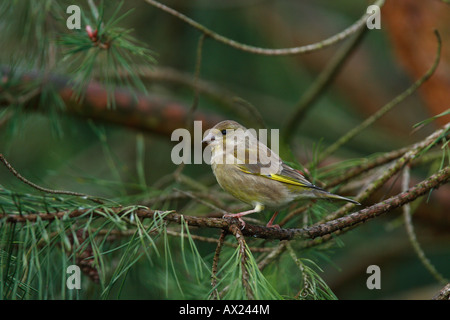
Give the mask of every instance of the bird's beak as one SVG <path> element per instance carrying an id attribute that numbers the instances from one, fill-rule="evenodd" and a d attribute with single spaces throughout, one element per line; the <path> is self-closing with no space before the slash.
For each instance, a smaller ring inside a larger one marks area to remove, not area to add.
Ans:
<path id="1" fill-rule="evenodd" d="M 209 132 L 204 138 L 202 141 L 202 143 L 207 143 L 207 144 L 215 140 L 215 136 L 211 133 L 213 132 Z"/>

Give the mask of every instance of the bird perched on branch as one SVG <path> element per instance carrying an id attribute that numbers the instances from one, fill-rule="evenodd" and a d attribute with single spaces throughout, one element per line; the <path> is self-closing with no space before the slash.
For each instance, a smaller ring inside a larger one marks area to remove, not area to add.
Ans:
<path id="1" fill-rule="evenodd" d="M 238 199 L 253 206 L 252 210 L 231 214 L 225 214 L 224 217 L 238 218 L 245 228 L 242 216 L 262 211 L 265 207 L 280 208 L 295 200 L 320 198 L 342 200 L 358 204 L 359 203 L 351 199 L 330 193 L 314 185 L 305 178 L 300 171 L 296 170 L 284 163 L 278 155 L 257 139 L 254 130 L 249 130 L 235 121 L 226 120 L 217 124 L 209 130 L 202 142 L 210 145 L 212 154 L 211 161 L 212 169 L 217 181 L 222 188 Z M 272 224 L 278 212 L 277 211 L 266 226 L 271 227 L 277 227 Z"/>

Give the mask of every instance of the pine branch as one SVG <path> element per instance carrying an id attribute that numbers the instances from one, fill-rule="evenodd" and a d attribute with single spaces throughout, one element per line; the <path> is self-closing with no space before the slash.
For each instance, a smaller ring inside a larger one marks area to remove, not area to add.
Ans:
<path id="1" fill-rule="evenodd" d="M 219 259 L 220 255 L 224 242 L 227 232 L 223 230 L 222 231 L 218 241 L 213 260 L 211 276 L 211 285 L 213 290 L 211 295 L 212 299 L 217 300 L 219 299 L 219 294 L 217 288 L 216 289 L 217 283 L 217 275 Z"/>
<path id="2" fill-rule="evenodd" d="M 303 228 L 284 229 L 270 228 L 250 224 L 246 224 L 245 228 L 241 231 L 244 236 L 265 239 L 291 240 L 300 238 L 305 239 L 312 239 L 328 235 L 340 230 L 343 230 L 374 218 L 391 211 L 422 196 L 431 190 L 436 189 L 441 185 L 450 181 L 450 167 L 446 167 L 408 190 L 379 203 L 346 216 L 314 226 Z M 9 223 L 15 223 L 36 222 L 38 219 L 44 221 L 51 221 L 57 219 L 61 219 L 87 217 L 103 217 L 113 215 L 123 217 L 133 214 L 136 218 L 143 219 L 147 218 L 152 219 L 156 217 L 162 217 L 163 220 L 180 224 L 184 221 L 190 226 L 206 228 L 217 228 L 226 230 L 231 233 L 236 232 L 235 228 L 238 221 L 235 219 L 228 219 L 205 217 L 187 216 L 174 212 L 164 212 L 143 207 L 138 206 L 132 207 L 112 207 L 106 208 L 102 207 L 61 211 L 53 213 L 8 214 L 4 213 L 0 214 L 0 219 L 4 219 Z"/>
<path id="3" fill-rule="evenodd" d="M 262 270 L 278 257 L 281 254 L 287 249 L 288 241 L 284 240 L 285 241 L 281 241 L 279 245 L 270 252 L 263 260 L 259 262 L 258 267 L 261 271 Z"/>
<path id="4" fill-rule="evenodd" d="M 336 219 L 319 225 L 307 228 L 301 231 L 298 235 L 314 239 L 315 238 L 332 233 L 336 231 L 345 229 L 374 218 L 388 212 L 414 200 L 432 190 L 437 188 L 450 180 L 450 167 L 446 167 L 430 177 L 406 191 L 399 194 L 384 201 L 341 218 Z"/>
<path id="5" fill-rule="evenodd" d="M 242 284 L 245 289 L 246 295 L 248 299 L 253 300 L 254 298 L 254 294 L 250 285 L 250 280 L 249 273 L 247 269 L 248 260 L 247 251 L 247 245 L 243 234 L 238 225 L 239 224 L 232 223 L 229 228 L 230 232 L 234 235 L 239 245 L 239 252 L 241 259 Z"/>
<path id="6" fill-rule="evenodd" d="M 37 81 L 41 82 L 41 87 L 48 86 L 54 88 L 65 105 L 65 110 L 57 110 L 83 119 L 90 119 L 127 127 L 137 130 L 170 136 L 175 129 L 185 127 L 189 112 L 189 107 L 175 100 L 149 94 L 137 94 L 124 88 L 118 88 L 112 93 L 96 82 L 90 82 L 87 86 L 82 100 L 76 99 L 76 95 L 69 79 L 63 76 L 49 75 L 45 77 L 37 72 L 32 71 L 21 74 L 19 81 L 19 86 Z M 223 119 L 220 115 L 196 111 L 193 120 L 202 120 L 204 126 L 210 128 Z M 30 111 L 46 113 L 47 106 L 39 104 L 40 94 L 35 93 L 32 98 L 26 100 L 22 108 L 26 111 Z M 0 70 L 0 76 L 4 81 L 0 86 L 0 93 L 9 92 L 14 92 L 14 89 L 6 86 L 7 80 L 12 77 L 11 70 L 4 68 Z M 12 107 L 18 108 L 17 101 L 11 101 L 4 99 L 0 99 L 0 108 Z M 108 98 L 110 94 L 114 95 L 116 104 L 114 109 L 108 108 Z M 157 121 L 147 121 L 152 118 Z"/>
<path id="7" fill-rule="evenodd" d="M 280 56 L 304 54 L 319 50 L 335 44 L 345 39 L 359 30 L 366 27 L 366 22 L 370 15 L 366 13 L 352 25 L 346 29 L 326 39 L 316 43 L 308 45 L 289 48 L 274 49 L 257 47 L 241 43 L 223 36 L 204 26 L 183 14 L 155 0 L 143 0 L 146 2 L 161 10 L 166 12 L 193 27 L 212 39 L 239 50 L 254 54 L 274 56 Z M 384 0 L 378 0 L 373 4 L 380 7 L 384 4 Z"/>
<path id="8" fill-rule="evenodd" d="M 450 283 L 444 287 L 444 288 L 440 290 L 440 292 L 436 294 L 433 298 L 433 300 L 450 300 Z"/>
<path id="9" fill-rule="evenodd" d="M 203 184 L 182 174 L 182 166 L 162 182 L 178 183 L 198 191 L 194 192 L 173 189 L 174 193 L 165 196 L 161 186 L 152 189 L 147 204 L 163 202 L 160 211 L 139 205 L 123 206 L 116 203 L 136 203 L 123 197 L 117 202 L 103 202 L 81 193 L 42 187 L 25 178 L 0 154 L 0 160 L 15 177 L 38 191 L 37 195 L 9 191 L 0 186 L 0 240 L 3 244 L 0 249 L 2 297 L 22 298 L 32 290 L 35 283 L 40 298 L 58 296 L 54 291 L 63 288 L 61 295 L 65 300 L 64 282 L 52 276 L 54 271 L 59 272 L 72 260 L 101 287 L 103 298 L 115 293 L 119 298 L 128 273 L 145 255 L 152 265 L 165 264 L 167 295 L 170 280 L 183 292 L 183 281 L 190 282 L 193 268 L 202 291 L 212 287 L 210 298 L 220 299 L 219 286 L 228 285 L 221 293 L 252 299 L 261 297 L 261 287 L 271 297 L 280 298 L 260 271 L 287 250 L 300 269 L 304 287 L 296 297 L 333 297 L 309 266 L 311 260 L 298 256 L 291 246 L 292 241 L 298 240 L 297 247 L 303 249 L 321 244 L 360 225 L 402 206 L 407 210 L 410 202 L 436 189 L 450 179 L 448 166 L 419 183 L 384 201 L 345 216 L 354 207 L 346 206 L 313 226 L 308 213 L 300 227 L 279 229 L 260 226 L 256 219 L 250 220 L 242 230 L 238 220 L 215 217 L 229 209 Z M 48 109 L 57 106 L 60 113 L 101 121 L 168 136 L 177 128 L 190 127 L 194 120 L 202 120 L 204 126 L 210 127 L 222 119 L 220 115 L 204 113 L 198 110 L 200 94 L 206 92 L 222 101 L 233 113 L 264 127 L 264 121 L 258 110 L 249 103 L 200 79 L 203 45 L 206 37 L 246 53 L 275 56 L 302 54 L 322 49 L 355 35 L 354 39 L 333 60 L 301 101 L 287 131 L 289 140 L 305 110 L 321 95 L 365 32 L 365 23 L 369 15 L 365 14 L 348 28 L 322 41 L 310 45 L 277 49 L 263 48 L 244 44 L 220 35 L 177 11 L 154 0 L 143 0 L 182 21 L 200 32 L 194 75 L 187 77 L 179 73 L 158 75 L 159 70 L 145 78 L 135 59 L 149 61 L 144 70 L 149 71 L 154 61 L 151 52 L 128 35 L 130 30 L 115 28 L 125 15 L 119 16 L 120 6 L 116 6 L 112 19 L 103 20 L 105 5 L 97 6 L 93 0 L 87 0 L 95 21 L 86 26 L 86 32 L 71 33 L 61 38 L 60 44 L 67 44 L 69 51 L 65 56 L 74 74 L 72 79 L 52 75 L 52 70 L 61 67 L 54 44 L 44 40 L 38 47 L 45 49 L 42 62 L 46 62 L 44 75 L 30 70 L 16 77 L 10 69 L 0 69 L 0 109 L 4 108 L 1 127 L 15 111 L 51 113 Z M 448 125 L 422 142 L 378 157 L 328 183 L 327 188 L 349 181 L 369 170 L 392 161 L 392 167 L 358 196 L 365 200 L 404 167 L 441 140 L 447 146 Z M 175 74 L 169 81 L 192 87 L 193 102 L 189 105 L 151 95 L 135 94 L 146 91 L 141 79 L 169 78 Z M 411 93 L 432 74 L 439 60 L 439 54 L 431 70 L 411 88 L 357 128 L 331 147 L 336 149 L 372 123 Z M 189 198 L 217 212 L 206 216 L 184 215 L 181 210 L 168 211 L 170 199 Z M 144 174 L 144 142 L 141 134 L 137 149 L 138 177 L 143 193 L 148 191 Z M 205 262 L 196 247 L 195 240 L 217 245 L 211 269 Z M 174 248 L 168 238 L 181 241 L 180 249 L 187 277 L 183 280 L 182 270 L 176 267 L 178 257 L 172 254 Z M 308 209 L 316 213 L 314 202 L 288 212 L 281 225 Z M 219 238 L 190 234 L 191 228 L 214 229 L 221 232 Z M 229 252 L 228 247 L 236 248 L 232 257 L 221 270 L 218 265 Z M 39 15 L 41 22 L 53 19 L 54 10 L 41 11 Z M 281 240 L 278 246 L 265 242 L 260 239 Z M 448 297 L 448 289 L 444 288 L 438 297 Z M 234 235 L 234 242 L 224 242 L 227 235 Z M 109 272 L 113 273 L 109 284 L 104 278 Z M 55 100 L 43 102 L 53 92 Z M 162 245 L 166 261 L 158 253 Z M 248 247 L 249 243 L 264 244 L 259 247 Z M 226 273 L 230 260 L 234 270 Z M 380 7 L 384 0 L 371 1 Z M 122 241 L 118 247 L 108 241 Z M 254 259 L 252 252 L 258 252 L 258 260 Z M 156 244 L 158 237 L 163 237 L 162 243 Z M 184 249 L 188 239 L 190 251 Z M 153 262 L 153 251 L 159 260 Z M 106 263 L 111 256 L 113 264 Z M 100 82 L 90 82 L 94 77 Z M 29 8 L 45 8 L 41 5 Z M 76 88 L 87 90 L 81 93 Z"/>
<path id="10" fill-rule="evenodd" d="M 412 221 L 411 212 L 411 207 L 409 202 L 402 207 L 403 211 L 404 221 L 409 240 L 411 244 L 419 259 L 425 267 L 436 280 L 441 283 L 444 284 L 448 282 L 441 273 L 438 272 L 434 266 L 426 256 L 417 238 Z M 402 188 L 405 192 L 408 188 L 410 183 L 410 168 L 408 165 L 404 167 L 402 175 Z"/>
<path id="11" fill-rule="evenodd" d="M 386 153 L 381 156 L 378 156 L 359 165 L 353 166 L 332 180 L 326 182 L 324 188 L 332 188 L 342 183 L 355 178 L 362 174 L 371 170 L 375 168 L 386 164 L 404 155 L 407 151 L 412 149 L 413 147 L 409 146 Z"/>
<path id="12" fill-rule="evenodd" d="M 368 187 L 355 197 L 355 200 L 362 203 L 371 195 L 383 185 L 406 165 L 418 156 L 422 152 L 432 146 L 447 135 L 450 128 L 450 123 L 442 128 L 434 132 L 422 141 L 416 144 L 408 151 L 391 165 L 381 176 L 371 183 Z M 344 215 L 354 208 L 356 205 L 349 203 L 335 212 L 326 217 L 324 220 L 332 220 Z"/>
<path id="13" fill-rule="evenodd" d="M 95 263 L 93 257 L 93 252 L 91 244 L 87 243 L 83 249 L 75 252 L 76 264 L 80 267 L 81 271 L 87 275 L 90 279 L 96 283 L 99 283 L 99 274 L 98 270 L 95 266 Z M 86 241 L 86 230 L 76 230 L 75 235 L 69 234 L 68 238 L 73 247 L 75 241 L 74 240 L 75 236 L 77 238 L 77 242 L 81 244 Z"/>

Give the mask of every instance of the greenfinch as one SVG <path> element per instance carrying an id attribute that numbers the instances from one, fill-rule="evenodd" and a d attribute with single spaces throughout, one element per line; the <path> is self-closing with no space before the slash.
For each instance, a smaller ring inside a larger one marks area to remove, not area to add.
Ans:
<path id="1" fill-rule="evenodd" d="M 254 133 L 233 120 L 225 120 L 217 124 L 207 132 L 202 142 L 208 144 L 211 148 L 211 166 L 218 183 L 223 189 L 238 199 L 253 206 L 253 209 L 233 214 L 225 214 L 224 217 L 238 218 L 245 228 L 242 216 L 262 211 L 265 207 L 280 208 L 296 200 L 321 198 L 342 200 L 358 204 L 359 203 L 351 199 L 330 193 L 316 186 L 307 180 L 300 171 L 294 169 L 282 161 L 278 155 L 257 139 Z M 276 215 L 277 211 L 267 225 L 269 227 L 276 227 L 272 223 Z"/>

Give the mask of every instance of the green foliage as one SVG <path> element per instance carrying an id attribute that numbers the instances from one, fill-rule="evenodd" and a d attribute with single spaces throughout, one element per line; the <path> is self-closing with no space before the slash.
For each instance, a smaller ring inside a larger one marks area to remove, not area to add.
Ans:
<path id="1" fill-rule="evenodd" d="M 121 21 L 131 14 L 133 9 L 119 15 L 124 2 L 122 1 L 117 5 L 112 13 L 106 18 L 104 1 L 102 1 L 98 11 L 92 11 L 93 18 L 83 15 L 83 25 L 89 26 L 95 34 L 91 36 L 84 30 L 79 30 L 61 36 L 58 42 L 65 49 L 63 53 L 64 57 L 63 61 L 67 63 L 67 70 L 74 75 L 75 89 L 81 95 L 87 83 L 94 78 L 102 82 L 107 87 L 109 103 L 114 104 L 114 90 L 120 85 L 146 92 L 145 87 L 140 78 L 138 65 L 147 65 L 151 66 L 155 64 L 154 52 L 148 49 L 146 45 L 136 39 L 131 34 L 133 29 L 125 29 L 118 26 Z"/>
<path id="2" fill-rule="evenodd" d="M 226 246 L 221 255 L 221 266 L 216 275 L 219 280 L 214 288 L 210 287 L 211 271 L 211 247 L 200 249 L 186 222 L 182 221 L 181 225 L 169 228 L 163 218 L 169 211 L 155 215 L 153 219 L 139 219 L 135 214 L 137 207 L 124 208 L 120 217 L 110 210 L 108 206 L 94 204 L 87 199 L 77 197 L 55 196 L 10 191 L 0 186 L 0 209 L 6 215 L 30 215 L 37 211 L 49 213 L 64 212 L 67 218 L 48 220 L 42 217 L 19 224 L 6 223 L 7 217 L 3 218 L 0 225 L 1 279 L 0 291 L 2 299 L 66 299 L 99 297 L 104 299 L 136 297 L 130 291 L 128 283 L 134 278 L 131 274 L 137 275 L 147 298 L 179 298 L 184 299 L 211 298 L 213 290 L 219 292 L 220 299 L 247 299 L 249 290 L 255 299 L 270 299 L 295 298 L 282 291 L 271 276 L 267 277 L 259 268 L 256 259 L 249 247 L 245 247 L 245 260 L 241 248 Z M 308 287 L 308 295 L 300 295 L 296 298 L 321 299 L 331 293 L 315 270 L 321 270 L 312 261 L 300 259 L 299 277 L 308 282 L 288 284 L 300 291 Z M 69 290 L 66 285 L 67 267 L 74 264 L 79 265 L 82 271 L 82 291 Z M 83 215 L 73 219 L 68 216 L 75 208 L 79 210 L 88 209 Z M 249 288 L 243 283 L 244 268 Z"/>
<path id="3" fill-rule="evenodd" d="M 0 153 L 12 158 L 20 173 L 39 184 L 71 190 L 82 190 L 97 197 L 44 192 L 25 185 L 12 173 L 0 168 L 0 299 L 325 299 L 338 299 L 325 279 L 330 266 L 335 267 L 334 247 L 342 249 L 347 241 L 332 234 L 327 238 L 285 241 L 247 237 L 242 241 L 230 233 L 219 241 L 220 229 L 190 226 L 186 217 L 206 215 L 211 221 L 224 211 L 237 212 L 244 207 L 220 191 L 207 166 L 174 166 L 170 161 L 170 138 L 149 135 L 99 123 L 92 112 L 87 120 L 79 112 L 80 105 L 70 111 L 82 118 L 63 116 L 68 104 L 81 100 L 92 80 L 106 87 L 108 107 L 115 107 L 116 94 L 124 88 L 136 96 L 152 90 L 155 96 L 168 93 L 172 100 L 180 99 L 193 113 L 206 111 L 232 118 L 242 118 L 258 127 L 266 126 L 283 129 L 282 123 L 293 111 L 297 97 L 311 79 L 311 70 L 291 60 L 248 54 L 237 41 L 232 50 L 226 46 L 230 39 L 224 37 L 218 42 L 209 34 L 190 30 L 186 31 L 176 23 L 176 16 L 164 21 L 165 13 L 155 10 L 146 15 L 139 10 L 130 9 L 131 1 L 87 1 L 78 3 L 82 8 L 82 29 L 69 31 L 65 26 L 66 8 L 72 1 L 47 0 L 42 1 L 4 1 L 0 3 L 0 26 L 3 31 L 1 58 L 0 101 Z M 360 120 L 347 104 L 331 94 L 308 117 L 293 139 L 295 147 L 282 141 L 281 156 L 320 187 L 337 180 L 327 191 L 335 192 L 358 175 L 345 177 L 352 169 L 370 164 L 383 157 L 383 153 L 370 154 L 381 146 L 388 151 L 405 142 L 401 139 L 383 140 L 376 128 L 368 130 L 367 139 L 359 139 L 355 136 L 404 99 L 405 95 L 387 104 L 388 108 L 361 127 L 355 126 Z M 342 203 L 307 201 L 282 210 L 276 223 L 298 210 L 282 227 L 287 228 L 309 227 L 326 220 Z M 191 4 L 193 16 L 235 36 L 264 42 L 263 33 L 254 38 L 254 32 L 247 32 L 248 16 L 242 13 L 237 20 L 233 9 L 222 10 L 198 9 Z M 449 164 L 448 129 L 420 152 L 412 163 L 428 176 Z M 323 165 L 324 150 L 353 125 L 357 128 L 351 136 L 355 143 L 348 143 L 345 151 L 341 146 L 350 139 L 338 144 L 339 151 L 353 154 L 353 159 Z M 172 127 L 172 122 L 181 115 L 163 111 L 144 119 L 154 128 Z M 77 265 L 81 268 L 82 290 L 69 289 L 67 267 Z M 163 62 L 176 66 L 151 73 L 156 63 L 156 53 L 148 48 L 149 42 Z M 249 224 L 263 225 L 273 213 L 266 209 L 264 222 L 257 213 L 249 218 Z M 448 115 L 447 111 L 419 123 L 414 127 L 423 128 Z M 367 169 L 369 176 L 356 181 L 362 189 L 374 181 L 376 174 Z M 150 218 L 138 217 L 138 210 L 149 207 L 157 212 Z M 180 221 L 175 222 L 163 219 L 174 212 L 181 215 Z M 62 100 L 61 88 L 76 94 L 69 99 Z M 387 65 L 386 76 L 392 76 L 386 57 L 375 59 Z M 133 99 L 128 107 L 141 117 Z M 359 261 L 359 256 L 351 255 L 351 263 Z M 192 79 L 184 70 L 195 70 Z M 416 86 L 407 90 L 407 96 L 415 92 Z M 123 116 L 123 125 L 133 122 Z M 368 237 L 364 232 L 356 243 Z M 439 140 L 442 150 L 434 150 Z M 209 79 L 221 84 L 217 85 L 202 79 Z M 70 216 L 79 210 L 84 214 Z M 57 75 L 68 76 L 62 81 Z M 377 235 L 384 238 L 384 230 Z M 301 165 L 305 158 L 309 163 Z"/>

